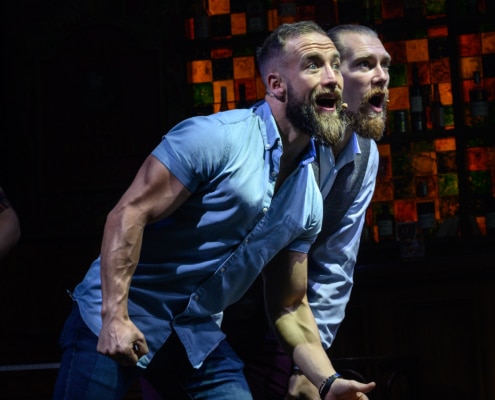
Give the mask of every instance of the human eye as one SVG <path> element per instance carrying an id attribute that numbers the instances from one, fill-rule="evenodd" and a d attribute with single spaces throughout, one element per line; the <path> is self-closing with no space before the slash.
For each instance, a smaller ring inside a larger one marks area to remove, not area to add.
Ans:
<path id="1" fill-rule="evenodd" d="M 371 63 L 367 60 L 360 60 L 357 64 L 357 65 L 359 68 L 368 69 L 371 67 Z"/>
<path id="2" fill-rule="evenodd" d="M 308 69 L 315 70 L 313 69 L 318 69 L 320 65 L 319 64 L 319 63 L 313 60 L 311 61 L 309 61 L 306 68 Z"/>

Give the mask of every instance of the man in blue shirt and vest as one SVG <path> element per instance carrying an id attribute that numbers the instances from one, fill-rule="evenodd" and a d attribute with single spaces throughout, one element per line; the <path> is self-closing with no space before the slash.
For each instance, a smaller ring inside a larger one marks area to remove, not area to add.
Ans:
<path id="1" fill-rule="evenodd" d="M 248 110 L 235 110 L 185 120 L 172 129 L 144 162 L 131 185 L 107 217 L 100 254 L 73 293 L 74 307 L 61 336 L 63 354 L 54 399 L 121 399 L 135 379 L 146 375 L 163 397 L 177 399 L 252 399 L 243 371 L 243 364 L 227 343 L 213 316 L 239 299 L 260 273 L 264 274 L 267 313 L 284 348 L 314 385 L 321 387 L 327 400 L 343 395 L 351 399 L 364 399 L 374 385 L 339 379 L 321 344 L 316 324 L 307 300 L 307 254 L 321 227 L 322 201 L 310 164 L 315 154 L 311 135 L 336 143 L 343 133 L 340 117 L 342 79 L 339 53 L 324 31 L 311 21 L 279 26 L 257 51 L 257 60 L 267 91 L 266 100 Z"/>
<path id="2" fill-rule="evenodd" d="M 324 215 L 322 229 L 308 256 L 308 299 L 318 325 L 322 343 L 325 349 L 329 349 L 345 314 L 345 308 L 350 297 L 353 281 L 353 274 L 366 212 L 375 188 L 379 157 L 375 141 L 381 138 L 385 129 L 388 94 L 390 56 L 374 31 L 368 27 L 357 25 L 339 25 L 327 32 L 341 54 L 341 70 L 344 80 L 343 100 L 347 105 L 345 118 L 347 126 L 343 140 L 338 143 L 325 143 L 319 140 L 317 144 L 318 157 L 314 164 L 316 177 L 324 200 Z M 314 399 L 319 397 L 318 387 L 312 384 L 300 371 L 279 345 L 271 331 L 264 315 L 262 282 L 257 280 L 244 297 L 224 313 L 223 327 L 232 346 L 245 362 L 245 372 L 255 400 L 298 399 Z"/>

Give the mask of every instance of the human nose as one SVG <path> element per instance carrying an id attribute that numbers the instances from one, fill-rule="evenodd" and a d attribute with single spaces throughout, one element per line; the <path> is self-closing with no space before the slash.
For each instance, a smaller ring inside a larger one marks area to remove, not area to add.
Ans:
<path id="1" fill-rule="evenodd" d="M 372 83 L 374 86 L 378 86 L 383 87 L 387 86 L 389 81 L 389 74 L 388 69 L 384 68 L 381 66 L 377 66 L 375 70 L 376 72 L 373 78 L 372 79 Z"/>
<path id="2" fill-rule="evenodd" d="M 324 69 L 323 84 L 324 86 L 328 86 L 335 87 L 338 83 L 338 78 L 342 76 L 341 75 L 340 71 L 336 69 L 329 65 Z"/>

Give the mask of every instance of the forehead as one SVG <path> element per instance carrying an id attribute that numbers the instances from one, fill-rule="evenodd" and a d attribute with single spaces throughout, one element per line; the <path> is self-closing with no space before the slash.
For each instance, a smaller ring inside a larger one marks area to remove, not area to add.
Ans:
<path id="1" fill-rule="evenodd" d="M 348 57 L 355 58 L 368 57 L 372 56 L 381 59 L 390 59 L 389 53 L 387 52 L 379 38 L 373 37 L 372 36 L 355 33 L 347 33 L 342 36 L 341 40 L 343 47 L 342 55 L 344 59 Z"/>
<path id="2" fill-rule="evenodd" d="M 338 54 L 335 46 L 327 35 L 314 32 L 306 34 L 288 40 L 286 44 L 286 51 L 290 59 L 294 57 L 298 58 L 307 57 L 318 54 L 324 55 L 325 54 Z"/>

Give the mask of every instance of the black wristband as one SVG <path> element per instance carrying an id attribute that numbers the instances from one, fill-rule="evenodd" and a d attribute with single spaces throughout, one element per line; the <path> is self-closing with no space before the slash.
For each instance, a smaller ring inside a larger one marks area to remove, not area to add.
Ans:
<path id="1" fill-rule="evenodd" d="M 319 389 L 319 393 L 320 397 L 321 400 L 324 400 L 330 389 L 335 380 L 342 377 L 339 373 L 335 373 L 326 379 L 321 385 Z"/>

